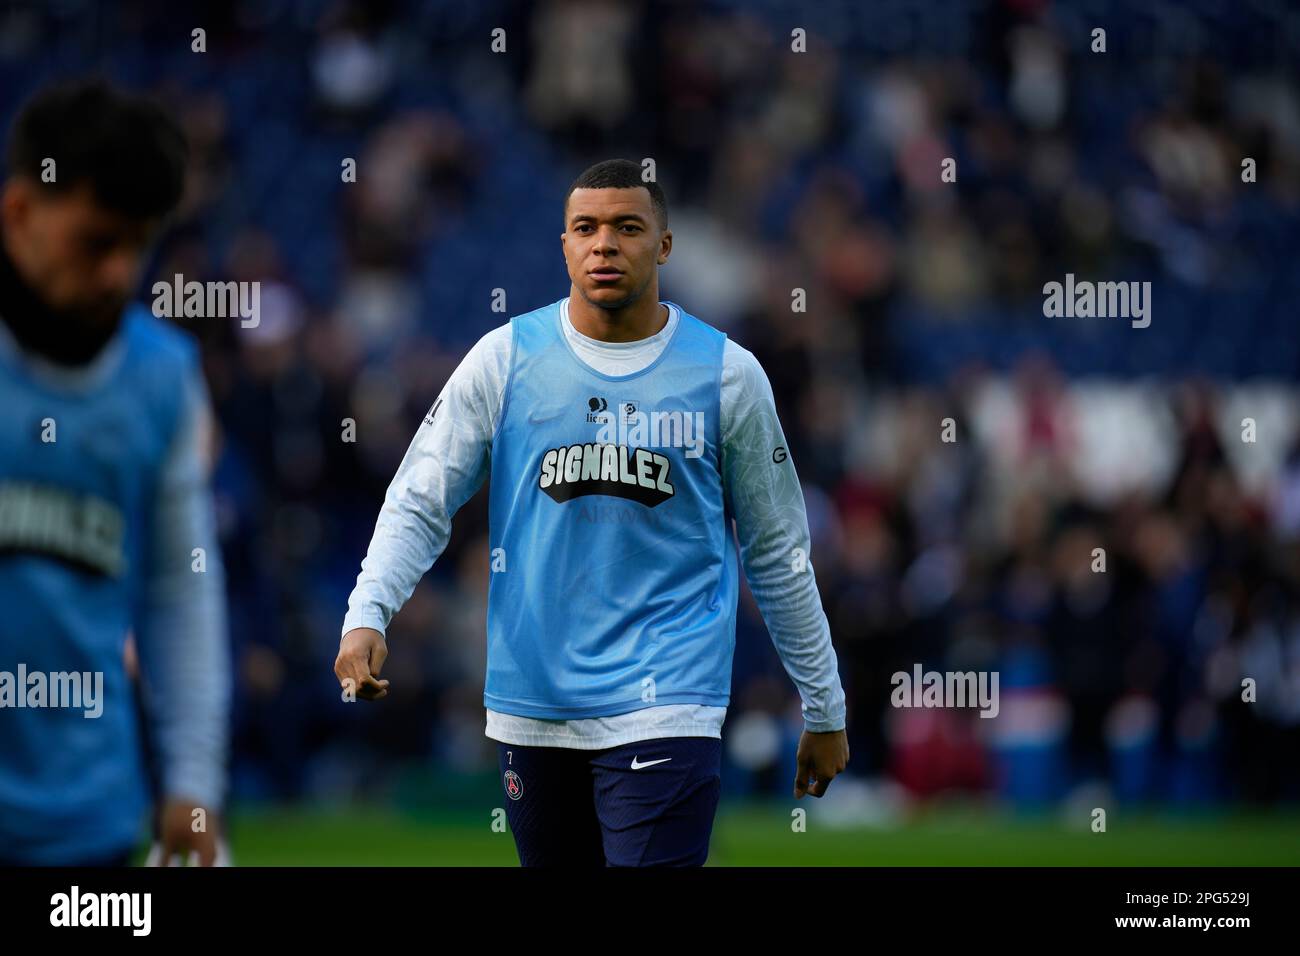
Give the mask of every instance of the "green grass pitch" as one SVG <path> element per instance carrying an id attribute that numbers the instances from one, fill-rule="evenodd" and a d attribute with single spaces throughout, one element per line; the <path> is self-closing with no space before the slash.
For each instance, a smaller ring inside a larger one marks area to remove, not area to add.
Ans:
<path id="1" fill-rule="evenodd" d="M 791 829 L 791 804 L 723 804 L 715 821 L 709 866 L 944 866 L 1067 865 L 1100 866 L 1161 865 L 1300 866 L 1300 812 L 1229 812 L 1212 814 L 1111 814 L 1105 834 L 1065 827 L 1058 815 L 1025 817 L 973 808 L 952 807 L 914 812 L 903 822 L 885 827 L 830 827 L 809 814 L 805 833 Z M 511 834 L 493 831 L 490 813 L 404 811 L 359 805 L 356 809 L 236 811 L 230 820 L 230 842 L 235 864 L 250 866 L 518 866 Z"/>

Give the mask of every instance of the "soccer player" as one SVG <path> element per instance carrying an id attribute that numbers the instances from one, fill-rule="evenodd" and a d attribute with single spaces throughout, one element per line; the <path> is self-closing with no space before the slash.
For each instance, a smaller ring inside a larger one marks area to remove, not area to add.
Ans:
<path id="1" fill-rule="evenodd" d="M 132 635 L 161 789 L 156 835 L 164 856 L 212 864 L 218 855 L 217 814 L 223 789 L 229 686 L 223 576 L 203 448 L 208 404 L 196 348 L 190 337 L 129 302 L 152 241 L 181 196 L 187 148 L 178 126 L 150 102 L 94 82 L 77 82 L 40 91 L 18 114 L 7 143 L 7 171 L 0 189 L 0 480 L 0 832 L 0 865 L 123 865 L 140 842 L 150 801 L 134 689 L 124 652 Z"/>
<path id="2" fill-rule="evenodd" d="M 452 516 L 490 476 L 489 531 L 492 564 L 487 615 L 486 735 L 497 742 L 507 813 L 522 865 L 699 865 L 704 864 L 720 791 L 721 728 L 729 698 L 738 589 L 736 535 L 745 573 L 787 671 L 801 695 L 805 727 L 798 748 L 794 794 L 820 797 L 848 760 L 843 690 L 812 569 L 805 505 L 764 372 L 752 354 L 674 303 L 659 301 L 658 272 L 673 246 L 662 189 L 628 160 L 609 160 L 587 169 L 569 189 L 561 240 L 571 282 L 569 297 L 513 319 L 480 339 L 447 382 L 418 430 L 389 488 L 345 618 L 335 675 L 365 700 L 386 697 L 384 630 L 447 543 Z"/>

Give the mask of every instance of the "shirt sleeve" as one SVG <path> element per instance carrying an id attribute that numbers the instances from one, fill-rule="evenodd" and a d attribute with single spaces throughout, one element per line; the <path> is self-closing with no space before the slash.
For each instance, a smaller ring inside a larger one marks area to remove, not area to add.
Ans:
<path id="1" fill-rule="evenodd" d="M 187 798 L 204 807 L 218 807 L 224 797 L 228 749 L 231 678 L 229 637 L 226 617 L 224 568 L 217 538 L 214 505 L 209 482 L 212 416 L 206 387 L 196 360 L 185 384 L 181 417 L 161 472 L 151 522 L 142 611 L 137 620 L 136 641 L 143 679 L 144 707 L 159 756 L 163 792 L 167 798 Z"/>
<path id="2" fill-rule="evenodd" d="M 507 323 L 481 338 L 457 367 L 425 416 L 388 488 L 373 535 L 349 602 L 341 633 L 363 626 L 385 633 L 394 614 L 405 604 L 423 575 L 444 550 L 450 535 L 452 515 L 482 486 L 489 473 L 491 444 L 503 398 L 510 363 L 511 327 Z"/>
<path id="3" fill-rule="evenodd" d="M 782 431 L 768 378 L 753 354 L 728 339 L 725 350 L 721 390 L 721 420 L 724 488 L 733 514 L 743 569 L 783 666 L 799 691 L 806 729 L 815 733 L 845 729 L 846 710 L 836 657 L 814 575 L 809 530 L 801 486 Z"/>

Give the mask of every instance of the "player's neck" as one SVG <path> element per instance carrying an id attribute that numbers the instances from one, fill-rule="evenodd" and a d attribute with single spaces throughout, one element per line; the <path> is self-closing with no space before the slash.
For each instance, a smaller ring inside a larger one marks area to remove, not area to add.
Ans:
<path id="1" fill-rule="evenodd" d="M 582 334 L 600 341 L 615 343 L 638 341 L 655 335 L 665 327 L 669 318 L 668 307 L 658 302 L 657 295 L 647 295 L 623 309 L 604 309 L 592 305 L 571 289 L 569 300 L 569 319 L 575 329 Z"/>
<path id="2" fill-rule="evenodd" d="M 0 228 L 0 320 L 8 329 L 21 348 L 59 365 L 74 367 L 86 365 L 97 356 L 116 332 L 122 317 L 120 313 L 113 322 L 97 326 L 77 324 L 72 316 L 50 309 L 34 288 L 27 282 L 9 252 L 7 242 Z"/>

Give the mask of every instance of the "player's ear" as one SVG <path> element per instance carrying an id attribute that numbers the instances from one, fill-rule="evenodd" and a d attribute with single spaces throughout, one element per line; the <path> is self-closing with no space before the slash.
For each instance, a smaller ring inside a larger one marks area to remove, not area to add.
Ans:
<path id="1" fill-rule="evenodd" d="M 0 197 L 0 215 L 5 223 L 12 228 L 20 224 L 26 216 L 31 203 L 31 192 L 30 185 L 23 179 L 16 176 L 5 181 Z"/>
<path id="2" fill-rule="evenodd" d="M 660 250 L 657 263 L 661 265 L 665 264 L 671 252 L 672 244 L 672 234 L 670 230 L 665 230 L 660 241 Z"/>

